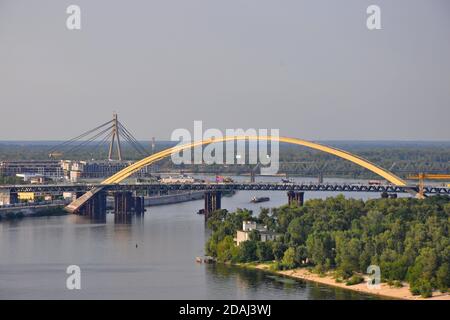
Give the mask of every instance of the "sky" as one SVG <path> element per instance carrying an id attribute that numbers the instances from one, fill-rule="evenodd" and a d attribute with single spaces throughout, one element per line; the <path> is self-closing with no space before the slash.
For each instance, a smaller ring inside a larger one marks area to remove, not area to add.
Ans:
<path id="1" fill-rule="evenodd" d="M 315 140 L 450 140 L 450 0 L 345 0 L 341 1 L 327 0 L 128 0 L 42 0 L 38 1 L 0 0 L 0 140 L 63 140 L 71 138 L 110 119 L 114 111 L 136 138 L 144 140 L 156 139 L 167 140 L 175 129 L 186 128 L 193 132 L 193 120 L 202 120 L 204 128 L 231 129 L 235 128 L 280 129 L 280 135 Z M 81 9 L 81 30 L 68 30 L 66 26 L 66 7 L 76 3 Z M 381 30 L 368 30 L 366 8 L 374 3 L 381 8 Z"/>

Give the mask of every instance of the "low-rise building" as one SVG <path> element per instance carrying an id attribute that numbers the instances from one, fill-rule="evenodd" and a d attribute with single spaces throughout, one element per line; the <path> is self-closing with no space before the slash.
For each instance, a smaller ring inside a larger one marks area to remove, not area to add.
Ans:
<path id="1" fill-rule="evenodd" d="M 242 230 L 238 230 L 236 236 L 235 241 L 238 246 L 245 241 L 250 240 L 250 235 L 252 231 L 256 231 L 260 236 L 260 241 L 264 242 L 269 241 L 273 241 L 280 237 L 281 235 L 277 233 L 272 232 L 267 229 L 267 226 L 260 225 L 253 221 L 243 221 L 243 226 Z"/>

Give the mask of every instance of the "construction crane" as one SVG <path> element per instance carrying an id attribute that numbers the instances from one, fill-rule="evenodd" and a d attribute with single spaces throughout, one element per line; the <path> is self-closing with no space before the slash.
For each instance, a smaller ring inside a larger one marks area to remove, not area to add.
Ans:
<path id="1" fill-rule="evenodd" d="M 425 180 L 445 180 L 450 181 L 450 174 L 434 174 L 420 173 L 416 175 L 411 175 L 407 176 L 407 179 L 414 180 L 418 180 L 419 182 L 419 190 L 418 197 L 422 199 L 425 197 L 424 192 Z"/>

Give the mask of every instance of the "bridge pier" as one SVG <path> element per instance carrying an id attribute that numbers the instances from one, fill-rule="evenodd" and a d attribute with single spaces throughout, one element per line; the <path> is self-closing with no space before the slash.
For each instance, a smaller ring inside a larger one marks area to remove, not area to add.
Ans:
<path id="1" fill-rule="evenodd" d="M 134 210 L 136 214 L 136 215 L 140 215 L 144 214 L 145 210 L 144 196 L 136 196 L 132 199 L 134 199 Z"/>
<path id="2" fill-rule="evenodd" d="M 88 216 L 92 218 L 98 219 L 103 218 L 106 216 L 106 210 L 107 206 L 106 201 L 106 193 L 104 192 L 99 192 L 96 194 L 91 198 L 80 208 L 79 213 L 81 215 Z"/>
<path id="3" fill-rule="evenodd" d="M 144 201 L 144 197 L 138 196 L 133 196 L 132 192 L 128 191 L 124 191 L 120 192 L 114 192 L 114 211 L 116 215 L 130 215 L 134 212 L 135 214 L 140 215 L 144 213 L 145 209 Z"/>
<path id="4" fill-rule="evenodd" d="M 287 191 L 288 201 L 288 205 L 290 206 L 294 205 L 299 207 L 304 205 L 304 192 L 290 191 L 288 193 Z"/>
<path id="5" fill-rule="evenodd" d="M 221 202 L 222 192 L 220 191 L 207 191 L 206 193 L 205 191 L 204 202 L 204 209 L 205 221 L 208 220 L 208 219 L 212 212 L 221 209 Z"/>
<path id="6" fill-rule="evenodd" d="M 119 215 L 126 214 L 131 214 L 131 212 L 133 205 L 132 200 L 133 202 L 132 196 L 132 192 L 124 191 L 126 192 L 115 192 L 114 195 L 114 213 Z"/>

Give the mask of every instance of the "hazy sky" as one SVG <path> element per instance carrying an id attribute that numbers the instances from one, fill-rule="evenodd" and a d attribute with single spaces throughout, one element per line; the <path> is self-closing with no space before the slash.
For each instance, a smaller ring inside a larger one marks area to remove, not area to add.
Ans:
<path id="1" fill-rule="evenodd" d="M 0 140 L 68 139 L 106 121 L 117 111 L 122 122 L 140 139 L 168 139 L 175 128 L 192 128 L 194 120 L 204 120 L 204 127 L 227 128 L 279 128 L 282 135 L 316 140 L 333 139 L 427 139 L 450 140 L 450 0 L 370 0 L 339 1 L 295 0 L 147 0 L 143 1 L 79 0 L 64 1 L 0 0 Z M 69 32 L 66 27 L 66 7 L 74 3 L 81 7 L 82 30 Z M 366 26 L 366 8 L 372 4 L 380 5 L 382 30 L 369 31 Z"/>

